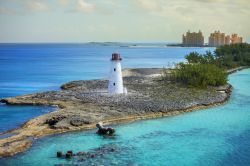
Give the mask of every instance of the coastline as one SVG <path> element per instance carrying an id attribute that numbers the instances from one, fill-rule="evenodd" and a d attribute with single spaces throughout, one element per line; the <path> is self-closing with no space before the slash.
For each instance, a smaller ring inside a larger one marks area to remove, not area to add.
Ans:
<path id="1" fill-rule="evenodd" d="M 157 118 L 176 115 L 193 111 L 207 108 L 223 104 L 230 98 L 232 87 L 228 86 L 226 87 L 221 87 L 216 90 L 220 93 L 224 94 L 222 98 L 208 102 L 195 103 L 184 108 L 176 108 L 172 110 L 162 111 L 163 110 L 136 113 L 138 112 L 134 112 L 125 114 L 119 114 L 119 111 L 111 111 L 115 115 L 108 114 L 100 119 L 95 119 L 92 121 L 87 121 L 85 117 L 83 121 L 76 118 L 74 125 L 70 125 L 66 122 L 62 123 L 60 122 L 68 118 L 63 117 L 65 115 L 71 116 L 75 113 L 76 105 L 82 104 L 86 108 L 87 106 L 92 107 L 93 110 L 101 110 L 105 107 L 101 104 L 104 104 L 106 108 L 109 103 L 99 103 L 91 104 L 89 96 L 83 96 L 88 99 L 84 101 L 78 99 L 74 100 L 63 99 L 57 100 L 47 100 L 50 98 L 41 98 L 42 95 L 53 95 L 53 97 L 57 95 L 62 95 L 55 92 L 48 92 L 37 94 L 25 95 L 20 97 L 4 99 L 1 101 L 8 104 L 25 105 L 58 105 L 59 109 L 51 113 L 40 116 L 30 120 L 23 125 L 18 129 L 8 131 L 0 135 L 9 134 L 14 134 L 13 136 L 6 138 L 0 140 L 0 156 L 3 157 L 12 156 L 28 149 L 32 144 L 33 140 L 44 136 L 66 132 L 75 131 L 82 131 L 95 128 L 96 122 L 100 120 L 104 122 L 105 125 L 109 125 L 132 122 L 137 120 Z M 144 80 L 150 80 L 145 84 L 150 84 L 151 78 L 156 78 L 159 74 L 160 69 L 155 69 L 149 72 L 144 69 L 127 69 L 124 74 L 126 77 L 128 82 L 136 78 L 137 84 Z M 70 91 L 79 90 L 85 91 L 93 85 L 99 88 L 107 83 L 103 80 L 97 80 L 93 81 L 75 81 L 63 85 L 61 89 Z M 47 121 L 52 118 L 57 119 L 59 117 L 59 126 L 58 124 L 50 126 Z M 229 71 L 230 74 L 249 67 L 241 67 Z M 114 106 L 110 105 L 110 107 L 104 109 L 104 112 L 109 111 L 109 108 L 113 108 L 118 109 L 119 105 Z M 103 112 L 99 112 L 98 116 L 104 114 Z M 139 94 L 135 97 L 141 97 Z M 91 92 L 96 92 L 95 89 Z M 92 101 L 93 96 L 90 97 Z M 132 95 L 135 93 L 133 90 Z M 84 87 L 80 86 L 84 84 Z M 62 114 L 63 116 L 57 116 Z"/>
<path id="2" fill-rule="evenodd" d="M 213 47 L 208 45 L 197 46 L 193 46 L 195 45 L 191 46 L 184 45 L 181 43 L 177 43 L 175 44 L 168 44 L 165 46 L 172 47 L 196 47 L 200 48 Z"/>

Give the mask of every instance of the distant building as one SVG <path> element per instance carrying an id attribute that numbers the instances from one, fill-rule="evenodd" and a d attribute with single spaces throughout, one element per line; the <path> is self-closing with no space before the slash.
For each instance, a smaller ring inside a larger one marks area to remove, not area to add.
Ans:
<path id="1" fill-rule="evenodd" d="M 216 31 L 213 33 L 211 33 L 208 40 L 209 40 L 208 45 L 212 47 L 216 47 L 218 46 L 225 45 L 225 33 L 221 33 L 220 31 Z"/>
<path id="2" fill-rule="evenodd" d="M 227 35 L 225 38 L 225 45 L 230 45 L 231 41 L 230 35 Z"/>
<path id="3" fill-rule="evenodd" d="M 187 34 L 185 35 L 183 34 L 182 40 L 182 44 L 183 46 L 192 47 L 199 47 L 204 46 L 204 37 L 201 31 L 197 32 L 199 33 L 193 32 L 192 33 L 189 31 L 185 33 Z"/>
<path id="4" fill-rule="evenodd" d="M 217 47 L 223 45 L 227 45 L 239 43 L 242 43 L 243 39 L 236 34 L 232 34 L 231 37 L 229 35 L 225 35 L 225 33 L 221 33 L 220 31 L 215 31 L 215 32 L 210 34 L 208 41 L 209 41 L 208 45 L 212 47 Z"/>
<path id="5" fill-rule="evenodd" d="M 243 42 L 243 38 L 238 36 L 237 34 L 232 34 L 231 39 L 231 44 L 243 43 L 241 42 Z"/>

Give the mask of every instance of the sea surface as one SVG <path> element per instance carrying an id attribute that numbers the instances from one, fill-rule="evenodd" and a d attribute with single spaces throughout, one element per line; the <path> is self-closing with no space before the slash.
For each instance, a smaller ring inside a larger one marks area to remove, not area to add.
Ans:
<path id="1" fill-rule="evenodd" d="M 17 166 L 21 165 L 30 166 L 54 165 L 58 164 L 73 165 L 101 165 L 110 166 L 114 165 L 125 166 L 198 166 L 250 166 L 250 69 L 247 69 L 230 75 L 229 81 L 234 87 L 231 99 L 224 105 L 220 106 L 175 116 L 167 117 L 158 119 L 138 121 L 133 123 L 115 126 L 117 133 L 114 138 L 100 136 L 96 134 L 94 129 L 86 132 L 79 132 L 56 135 L 37 140 L 34 144 L 28 151 L 15 156 L 16 157 L 0 160 L 3 165 Z M 111 147 L 113 150 L 109 150 L 102 155 L 98 155 L 93 158 L 87 159 L 82 161 L 77 158 L 69 159 L 59 159 L 55 156 L 57 151 L 63 151 L 72 150 L 76 152 L 82 151 L 95 153 L 104 147 L 107 149 Z"/>
<path id="2" fill-rule="evenodd" d="M 122 65 L 123 68 L 139 67 L 168 67 L 173 65 L 173 64 L 184 60 L 185 55 L 193 51 L 204 53 L 207 51 L 213 51 L 215 48 L 192 48 L 168 47 L 163 43 L 93 43 L 85 43 L 81 44 L 0 44 L 0 98 L 10 97 L 37 92 L 51 90 L 59 90 L 60 85 L 69 81 L 83 79 L 87 80 L 92 79 L 108 78 L 111 54 L 114 52 L 119 52 L 123 58 Z M 0 104 L 0 133 L 10 129 L 17 128 L 28 120 L 32 118 L 54 110 L 56 108 L 42 107 L 18 106 L 8 106 Z"/>

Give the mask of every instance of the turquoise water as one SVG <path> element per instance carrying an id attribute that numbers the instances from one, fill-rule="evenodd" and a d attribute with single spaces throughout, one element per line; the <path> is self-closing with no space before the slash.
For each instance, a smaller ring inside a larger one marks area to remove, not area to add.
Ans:
<path id="1" fill-rule="evenodd" d="M 158 119 L 140 121 L 128 124 L 115 126 L 118 135 L 114 138 L 106 138 L 96 135 L 94 131 L 70 133 L 44 138 L 36 141 L 32 147 L 28 151 L 9 159 L 2 160 L 3 165 L 40 165 L 69 164 L 90 165 L 94 163 L 97 165 L 142 165 L 151 166 L 168 165 L 173 166 L 178 165 L 200 165 L 205 166 L 230 165 L 241 165 L 245 166 L 250 164 L 250 68 L 236 73 L 230 76 L 230 82 L 234 88 L 232 97 L 227 104 L 217 107 L 180 115 Z M 97 147 L 107 146 L 114 147 L 119 150 L 114 152 L 110 152 L 92 159 L 88 159 L 84 161 L 79 161 L 76 158 L 71 160 L 59 159 L 55 157 L 56 152 L 60 150 L 66 151 L 71 149 L 75 152 L 80 151 L 90 151 L 94 152 Z"/>
<path id="2" fill-rule="evenodd" d="M 123 60 L 123 67 L 161 67 L 166 66 L 170 63 L 184 61 L 184 56 L 190 52 L 195 51 L 202 53 L 209 50 L 213 52 L 214 48 L 191 48 L 169 47 L 165 47 L 164 44 L 137 44 L 137 47 L 120 47 L 120 45 L 132 45 L 134 44 L 116 43 L 96 44 L 91 44 L 0 44 L 0 98 L 10 97 L 47 90 L 58 90 L 61 84 L 72 80 L 106 78 L 109 72 L 109 61 L 112 53 L 116 51 L 121 53 Z M 0 133 L 4 131 L 18 127 L 29 119 L 45 113 L 49 111 L 49 108 L 37 107 L 12 107 L 0 105 Z"/>

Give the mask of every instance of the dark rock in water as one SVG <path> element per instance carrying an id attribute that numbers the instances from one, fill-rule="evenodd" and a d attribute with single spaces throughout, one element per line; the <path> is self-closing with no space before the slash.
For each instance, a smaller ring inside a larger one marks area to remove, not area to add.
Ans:
<path id="1" fill-rule="evenodd" d="M 105 164 L 105 161 L 102 160 L 102 157 L 106 155 L 108 155 L 114 153 L 116 154 L 119 153 L 126 151 L 126 148 L 120 146 L 115 144 L 107 144 L 103 146 L 93 149 L 89 152 L 87 152 L 81 151 L 74 154 L 71 150 L 69 151 L 67 151 L 65 158 L 67 159 L 71 159 L 72 161 L 72 163 L 74 163 L 77 165 L 113 165 L 111 164 Z M 73 156 L 74 155 L 74 158 Z"/>
<path id="2" fill-rule="evenodd" d="M 87 159 L 85 158 L 79 158 L 78 161 L 81 162 L 85 161 Z"/>
<path id="3" fill-rule="evenodd" d="M 5 99 L 0 99 L 0 103 L 6 103 L 9 102 Z"/>
<path id="4" fill-rule="evenodd" d="M 45 124 L 49 124 L 51 126 L 55 125 L 57 123 L 63 119 L 67 117 L 65 116 L 55 116 L 57 117 L 53 116 L 52 118 L 46 120 Z"/>
<path id="5" fill-rule="evenodd" d="M 84 152 L 79 152 L 75 155 L 80 156 L 84 156 L 88 153 Z"/>
<path id="6" fill-rule="evenodd" d="M 109 128 L 111 127 L 107 128 L 108 133 L 109 135 L 113 135 L 115 133 L 115 129 L 113 128 Z"/>
<path id="7" fill-rule="evenodd" d="M 66 152 L 70 154 L 73 155 L 73 151 L 72 150 L 70 150 L 68 151 Z"/>
<path id="8" fill-rule="evenodd" d="M 57 153 L 57 157 L 62 157 L 64 155 L 63 152 L 59 151 Z"/>
<path id="9" fill-rule="evenodd" d="M 102 125 L 102 123 L 97 123 L 99 124 L 96 124 L 97 129 L 98 128 L 97 134 L 104 135 L 113 135 L 115 133 L 115 129 L 114 129 L 110 127 L 107 128 Z"/>
<path id="10" fill-rule="evenodd" d="M 69 159 L 70 158 L 72 158 L 72 153 L 69 153 L 67 152 L 65 157 Z"/>

